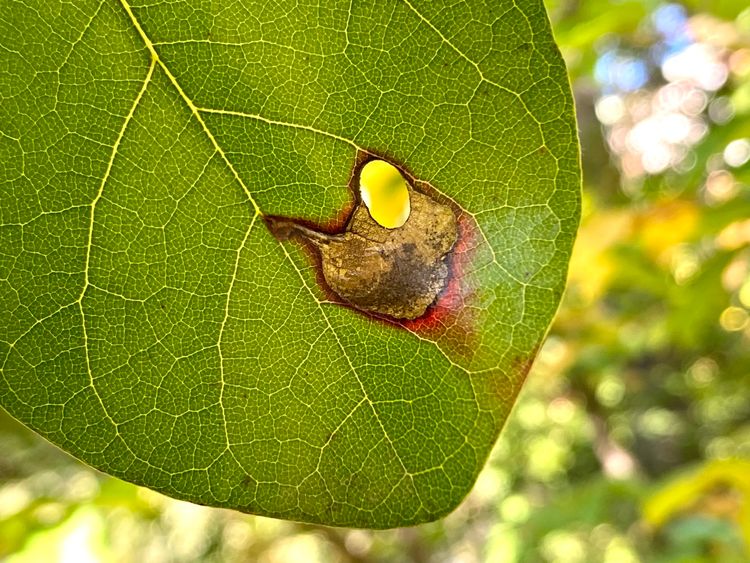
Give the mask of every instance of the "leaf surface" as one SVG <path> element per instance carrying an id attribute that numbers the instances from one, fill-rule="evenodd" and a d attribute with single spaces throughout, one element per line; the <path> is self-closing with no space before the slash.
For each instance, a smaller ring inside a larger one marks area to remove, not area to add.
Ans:
<path id="1" fill-rule="evenodd" d="M 383 528 L 431 521 L 452 510 L 469 491 L 513 403 L 560 299 L 579 213 L 579 172 L 573 108 L 564 67 L 539 0 L 449 3 L 413 0 L 321 3 L 230 1 L 3 0 L 0 12 L 0 59 L 5 79 L 0 85 L 0 403 L 8 412 L 62 448 L 102 471 L 185 500 L 260 514 L 332 525 Z M 377 153 L 404 165 L 417 185 L 454 205 L 462 229 L 451 263 L 453 281 L 426 319 L 401 324 L 376 320 L 331 301 L 317 280 L 314 262 L 296 242 L 275 240 L 263 217 L 288 216 L 323 225 L 339 224 L 354 202 L 348 183 L 358 157 Z"/>

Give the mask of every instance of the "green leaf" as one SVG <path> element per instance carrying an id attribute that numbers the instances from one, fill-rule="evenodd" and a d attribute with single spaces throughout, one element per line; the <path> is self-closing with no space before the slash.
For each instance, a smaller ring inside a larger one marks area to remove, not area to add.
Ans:
<path id="1" fill-rule="evenodd" d="M 560 299 L 579 213 L 578 152 L 570 91 L 541 1 L 443 4 L 424 1 L 361 2 L 105 1 L 3 0 L 0 18 L 0 58 L 4 79 L 0 85 L 0 367 L 0 404 L 14 416 L 62 448 L 102 471 L 185 500 L 265 515 L 341 526 L 392 527 L 434 520 L 452 510 L 469 491 L 513 403 Z M 425 187 L 459 207 L 460 238 L 452 259 L 453 283 L 426 319 L 400 324 L 375 320 L 326 299 L 309 256 L 295 241 L 278 242 L 267 229 L 263 215 L 291 216 L 324 225 L 338 222 L 354 200 L 348 182 L 357 157 L 367 151 L 401 162 Z"/>

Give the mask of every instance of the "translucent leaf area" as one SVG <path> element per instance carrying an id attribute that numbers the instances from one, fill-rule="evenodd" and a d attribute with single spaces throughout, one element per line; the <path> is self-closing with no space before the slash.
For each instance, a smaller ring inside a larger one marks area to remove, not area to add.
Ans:
<path id="1" fill-rule="evenodd" d="M 318 3 L 248 1 L 4 0 L 0 12 L 0 341 L 0 406 L 48 440 L 102 471 L 182 499 L 264 515 L 341 526 L 384 528 L 431 521 L 454 509 L 471 488 L 507 416 L 560 300 L 579 214 L 578 146 L 568 81 L 541 2 L 330 1 Z M 338 225 L 355 200 L 349 182 L 358 157 L 378 154 L 405 166 L 416 186 L 455 206 L 461 235 L 451 257 L 451 284 L 425 318 L 400 323 L 377 320 L 329 300 L 309 253 L 297 242 L 277 240 L 266 227 L 266 216 L 294 217 L 317 225 Z"/>

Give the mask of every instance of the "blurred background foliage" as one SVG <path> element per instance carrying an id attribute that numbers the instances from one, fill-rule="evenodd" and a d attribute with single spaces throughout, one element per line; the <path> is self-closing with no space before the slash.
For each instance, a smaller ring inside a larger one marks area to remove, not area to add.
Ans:
<path id="1" fill-rule="evenodd" d="M 99 474 L 70 458 L 1 413 L 0 419 L 0 559 L 8 562 L 313 561 L 553 561 L 557 562 L 704 561 L 750 561 L 750 11 L 745 0 L 689 0 L 682 4 L 634 0 L 547 0 L 550 17 L 568 66 L 577 102 L 584 174 L 584 214 L 564 303 L 518 403 L 478 483 L 461 507 L 443 521 L 410 529 L 387 531 L 338 530 L 254 517 L 182 503 Z"/>

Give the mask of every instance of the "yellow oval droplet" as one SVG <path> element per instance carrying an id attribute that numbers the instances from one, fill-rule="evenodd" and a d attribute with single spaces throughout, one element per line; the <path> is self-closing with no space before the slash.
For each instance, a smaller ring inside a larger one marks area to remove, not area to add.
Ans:
<path id="1" fill-rule="evenodd" d="M 377 223 L 386 228 L 393 229 L 400 227 L 406 222 L 410 214 L 410 200 L 407 182 L 396 167 L 382 160 L 374 160 L 365 164 L 360 173 L 360 194 L 372 217 Z"/>

